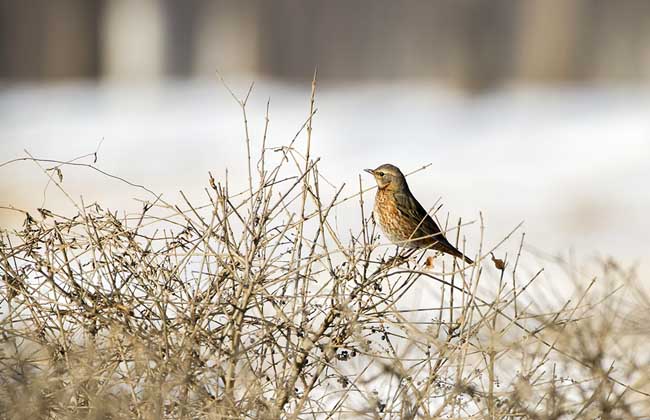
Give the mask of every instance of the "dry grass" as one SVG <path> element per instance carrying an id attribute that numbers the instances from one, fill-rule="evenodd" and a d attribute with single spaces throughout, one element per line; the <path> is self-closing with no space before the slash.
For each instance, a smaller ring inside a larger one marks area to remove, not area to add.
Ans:
<path id="1" fill-rule="evenodd" d="M 596 285 L 559 260 L 548 263 L 566 269 L 566 281 L 577 289 L 573 300 L 553 303 L 530 293 L 540 273 L 522 274 L 520 266 L 527 255 L 520 246 L 509 261 L 493 261 L 490 252 L 506 255 L 502 248 L 481 250 L 476 265 L 459 267 L 445 256 L 441 272 L 435 272 L 422 252 L 409 257 L 392 257 L 393 248 L 381 246 L 368 211 L 371 197 L 359 182 L 358 193 L 343 196 L 343 188 L 327 188 L 310 151 L 315 86 L 306 123 L 287 146 L 270 151 L 266 146 L 266 129 L 256 157 L 248 134 L 246 100 L 235 97 L 243 112 L 249 170 L 243 192 L 232 193 L 227 178 L 216 182 L 211 175 L 206 204 L 195 206 L 183 197 L 177 205 L 156 197 L 144 203 L 141 213 L 119 216 L 93 204 L 75 203 L 79 211 L 72 218 L 43 209 L 37 220 L 27 213 L 23 230 L 16 232 L 3 231 L 0 246 L 2 282 L 2 351 L 0 355 L 0 411 L 4 419 L 58 418 L 257 418 L 374 418 L 378 419 L 445 418 L 600 418 L 605 419 L 640 418 L 650 413 L 650 361 L 646 353 L 650 330 L 644 322 L 650 300 L 636 284 L 635 275 L 610 261 L 602 263 Z M 353 200 L 359 200 L 358 231 L 341 235 L 332 223 L 333 208 Z M 437 298 L 430 307 L 413 307 L 407 297 L 424 284 L 436 284 Z M 50 181 L 64 192 L 60 171 L 70 163 L 96 170 L 92 163 L 34 161 L 50 174 Z M 308 143 L 301 154 L 296 145 L 304 133 Z M 448 233 L 462 246 L 459 228 Z M 477 237 L 470 248 L 481 249 Z"/>

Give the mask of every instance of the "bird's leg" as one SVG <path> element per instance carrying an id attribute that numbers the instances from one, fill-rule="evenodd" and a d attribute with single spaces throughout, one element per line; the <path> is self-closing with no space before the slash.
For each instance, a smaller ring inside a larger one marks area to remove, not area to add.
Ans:
<path id="1" fill-rule="evenodd" d="M 392 266 L 397 265 L 403 260 L 403 258 L 400 253 L 400 249 L 397 245 L 395 248 L 395 255 L 387 260 L 387 264 Z"/>
<path id="2" fill-rule="evenodd" d="M 415 248 L 411 249 L 407 249 L 401 252 L 399 247 L 396 247 L 396 254 L 386 262 L 390 265 L 398 265 L 404 262 L 408 263 L 407 264 L 407 268 L 411 268 L 408 264 L 409 260 L 418 249 Z"/>
<path id="3" fill-rule="evenodd" d="M 418 249 L 414 248 L 412 249 L 411 249 L 406 253 L 405 258 L 409 258 L 418 251 Z"/>
<path id="4" fill-rule="evenodd" d="M 410 268 L 410 259 L 418 250 L 417 248 L 413 248 L 408 250 L 404 253 L 404 254 L 402 258 L 406 261 L 407 267 L 408 268 Z"/>

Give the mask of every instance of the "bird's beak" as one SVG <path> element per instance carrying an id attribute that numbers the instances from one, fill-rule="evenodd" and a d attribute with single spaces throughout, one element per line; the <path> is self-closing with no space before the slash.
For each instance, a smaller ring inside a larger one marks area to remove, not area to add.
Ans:
<path id="1" fill-rule="evenodd" d="M 364 169 L 365 172 L 369 173 L 374 176 L 374 170 L 370 169 Z"/>

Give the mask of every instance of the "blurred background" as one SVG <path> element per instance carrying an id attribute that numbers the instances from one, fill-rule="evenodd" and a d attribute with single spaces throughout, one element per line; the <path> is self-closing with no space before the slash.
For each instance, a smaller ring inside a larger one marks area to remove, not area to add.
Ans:
<path id="1" fill-rule="evenodd" d="M 0 7 L 0 76 L 7 81 L 50 81 L 72 79 L 131 79 L 148 81 L 173 77 L 213 77 L 216 66 L 225 72 L 243 72 L 291 81 L 309 80 L 315 65 L 319 67 L 321 81 L 351 81 L 419 79 L 449 84 L 471 92 L 479 92 L 515 82 L 565 83 L 646 81 L 650 76 L 650 3 L 643 0 L 547 0 L 537 1 L 491 0 L 384 1 L 364 0 L 352 2 L 339 0 L 325 2 L 293 0 L 257 1 L 169 0 L 66 0 L 54 2 L 43 0 L 4 1 Z"/>
<path id="2" fill-rule="evenodd" d="M 37 157 L 67 160 L 99 149 L 98 167 L 166 194 L 171 201 L 181 189 L 200 198 L 209 171 L 222 175 L 227 166 L 235 181 L 245 166 L 241 112 L 214 72 L 218 69 L 237 94 L 244 95 L 251 80 L 256 82 L 248 110 L 254 145 L 260 145 L 267 99 L 271 100 L 269 144 L 287 144 L 307 117 L 312 74 L 318 66 L 317 115 L 314 122 L 314 154 L 322 157 L 323 171 L 335 186 L 345 181 L 354 191 L 361 169 L 390 161 L 407 171 L 431 162 L 433 166 L 411 178 L 412 189 L 427 207 L 440 198 L 451 219 L 476 220 L 482 210 L 488 227 L 486 239 L 491 246 L 523 219 L 529 243 L 549 254 L 573 250 L 588 259 L 613 255 L 626 263 L 647 266 L 650 200 L 650 2 L 643 0 L 526 0 L 344 1 L 76 0 L 25 0 L 0 2 L 0 158 L 2 162 L 25 156 L 25 150 Z M 0 223 L 18 227 L 24 217 L 5 207 L 65 209 L 69 204 L 33 162 L 17 162 L 0 169 Z M 140 207 L 131 200 L 141 192 L 82 168 L 65 168 L 63 181 L 71 196 L 100 201 L 116 208 Z M 469 245 L 480 237 L 477 224 L 465 230 Z M 343 227 L 355 225 L 356 213 L 341 217 Z"/>
<path id="3" fill-rule="evenodd" d="M 310 79 L 315 65 L 319 67 L 321 81 L 351 81 L 419 79 L 449 84 L 471 92 L 479 92 L 515 82 L 572 83 L 596 82 L 601 83 L 646 81 L 650 76 L 650 3 L 643 0 L 560 0 L 518 1 L 514 0 L 358 1 L 245 0 L 241 1 L 186 0 L 65 0 L 54 2 L 43 0 L 4 1 L 0 6 L 0 76 L 7 81 L 50 81 L 72 79 L 130 79 L 150 81 L 154 79 L 212 77 L 217 66 L 224 72 L 243 72 L 291 81 Z"/>

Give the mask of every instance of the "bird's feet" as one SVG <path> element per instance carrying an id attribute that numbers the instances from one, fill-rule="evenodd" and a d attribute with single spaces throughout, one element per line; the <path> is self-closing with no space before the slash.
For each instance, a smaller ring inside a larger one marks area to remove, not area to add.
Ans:
<path id="1" fill-rule="evenodd" d="M 386 264 L 392 267 L 400 265 L 406 263 L 408 269 L 409 265 L 408 264 L 412 256 L 418 249 L 410 249 L 402 253 L 400 251 L 398 247 L 394 256 L 386 260 Z"/>
<path id="2" fill-rule="evenodd" d="M 389 258 L 385 263 L 390 266 L 393 267 L 398 266 L 406 262 L 408 263 L 408 258 L 399 254 Z"/>

